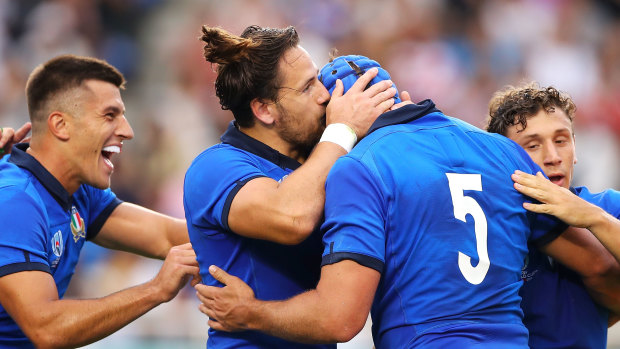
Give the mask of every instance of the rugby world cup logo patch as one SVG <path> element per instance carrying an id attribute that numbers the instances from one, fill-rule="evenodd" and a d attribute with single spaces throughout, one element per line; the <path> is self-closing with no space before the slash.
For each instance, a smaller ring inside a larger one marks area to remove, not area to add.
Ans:
<path id="1" fill-rule="evenodd" d="M 59 229 L 54 235 L 52 239 L 52 250 L 55 256 L 59 257 L 62 255 L 64 247 L 62 236 L 62 233 Z"/>
<path id="2" fill-rule="evenodd" d="M 85 232 L 84 221 L 81 217 L 74 205 L 71 210 L 71 223 L 70 225 L 73 236 L 74 241 L 77 243 L 80 238 L 85 238 Z"/>

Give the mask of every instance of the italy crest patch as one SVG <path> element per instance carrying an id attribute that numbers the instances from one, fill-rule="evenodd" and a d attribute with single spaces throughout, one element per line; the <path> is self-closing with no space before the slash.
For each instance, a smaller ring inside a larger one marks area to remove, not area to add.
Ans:
<path id="1" fill-rule="evenodd" d="M 81 217 L 74 205 L 71 210 L 71 223 L 70 225 L 73 236 L 74 241 L 77 243 L 80 238 L 85 238 L 85 232 L 84 221 Z"/>

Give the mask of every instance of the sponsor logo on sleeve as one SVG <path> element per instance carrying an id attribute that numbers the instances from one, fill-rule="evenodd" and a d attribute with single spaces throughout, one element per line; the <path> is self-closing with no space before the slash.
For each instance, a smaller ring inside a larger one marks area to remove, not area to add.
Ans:
<path id="1" fill-rule="evenodd" d="M 59 229 L 54 235 L 52 241 L 52 250 L 55 256 L 59 257 L 63 254 L 64 246 L 62 237 L 62 233 Z"/>
<path id="2" fill-rule="evenodd" d="M 59 229 L 54 235 L 52 239 L 52 250 L 53 254 L 57 257 L 54 261 L 52 261 L 51 267 L 56 268 L 59 262 L 61 257 L 64 250 L 64 244 L 62 236 L 62 233 Z"/>

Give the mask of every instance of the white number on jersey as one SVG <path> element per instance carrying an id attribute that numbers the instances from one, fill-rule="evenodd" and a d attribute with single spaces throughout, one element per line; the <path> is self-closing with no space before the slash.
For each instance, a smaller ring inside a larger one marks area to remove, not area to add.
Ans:
<path id="1" fill-rule="evenodd" d="M 454 208 L 454 217 L 466 223 L 466 215 L 471 214 L 474 220 L 474 224 L 477 252 L 479 261 L 476 267 L 472 266 L 471 261 L 471 257 L 459 251 L 458 254 L 458 266 L 465 279 L 472 284 L 477 285 L 483 281 L 490 267 L 490 262 L 488 254 L 487 239 L 487 222 L 486 217 L 482 209 L 476 200 L 469 196 L 464 196 L 464 190 L 469 190 L 482 191 L 481 178 L 481 174 L 468 174 L 446 173 L 449 183 L 449 187 Z"/>

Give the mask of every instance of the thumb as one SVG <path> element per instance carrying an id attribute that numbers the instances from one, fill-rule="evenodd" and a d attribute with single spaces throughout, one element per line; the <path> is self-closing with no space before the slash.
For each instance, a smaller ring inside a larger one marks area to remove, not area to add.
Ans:
<path id="1" fill-rule="evenodd" d="M 212 264 L 209 268 L 209 273 L 218 281 L 225 285 L 228 285 L 231 279 L 231 275 L 230 275 L 223 270 L 218 267 Z"/>
<path id="2" fill-rule="evenodd" d="M 332 93 L 332 98 L 335 97 L 340 97 L 343 95 L 344 87 L 342 81 L 339 79 L 337 79 L 336 82 L 335 87 Z"/>

